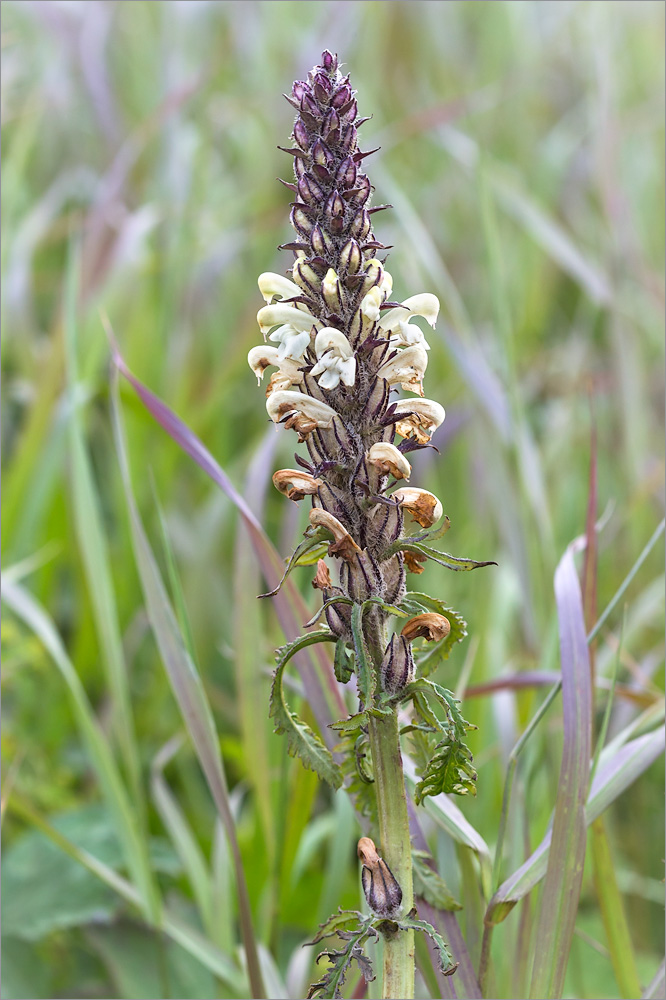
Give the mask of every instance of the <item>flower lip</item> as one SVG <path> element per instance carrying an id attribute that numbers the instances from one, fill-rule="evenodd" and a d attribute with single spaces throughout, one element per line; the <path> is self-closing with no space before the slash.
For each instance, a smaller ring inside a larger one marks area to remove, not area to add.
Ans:
<path id="1" fill-rule="evenodd" d="M 272 480 L 278 491 L 294 502 L 298 502 L 306 496 L 316 494 L 319 488 L 323 484 L 321 480 L 302 470 L 285 469 L 274 472 Z"/>
<path id="2" fill-rule="evenodd" d="M 337 412 L 323 402 L 298 391 L 288 390 L 276 390 L 267 398 L 266 409 L 271 419 L 276 423 L 286 420 L 285 426 L 292 427 L 304 435 L 318 427 L 323 428 L 330 428 Z"/>
<path id="3" fill-rule="evenodd" d="M 307 312 L 289 304 L 278 302 L 261 308 L 257 314 L 257 319 L 262 333 L 265 334 L 274 327 L 285 325 L 289 325 L 299 332 L 310 332 L 313 326 L 321 322 Z"/>
<path id="4" fill-rule="evenodd" d="M 401 633 L 409 642 L 419 637 L 423 637 L 428 641 L 438 641 L 444 638 L 450 633 L 451 627 L 449 620 L 441 614 L 428 612 L 414 616 L 408 620 L 402 628 Z"/>
<path id="5" fill-rule="evenodd" d="M 321 508 L 315 507 L 309 512 L 309 519 L 312 527 L 320 527 L 333 534 L 333 541 L 329 546 L 329 555 L 338 555 L 347 561 L 352 561 L 361 550 L 343 524 L 333 515 Z"/>
<path id="6" fill-rule="evenodd" d="M 401 399 L 394 404 L 395 408 L 394 413 L 396 417 L 395 425 L 397 433 L 404 437 L 413 437 L 420 443 L 427 444 L 436 428 L 440 426 L 445 418 L 445 410 L 438 402 L 428 399 Z"/>
<path id="7" fill-rule="evenodd" d="M 318 331 L 315 340 L 315 352 L 319 360 L 326 352 L 332 351 L 339 357 L 345 359 L 351 358 L 353 352 L 350 344 L 346 336 L 340 331 L 332 327 L 325 327 Z"/>
<path id="8" fill-rule="evenodd" d="M 266 303 L 271 303 L 275 296 L 279 296 L 284 299 L 302 295 L 302 290 L 293 281 L 282 275 L 272 272 L 264 272 L 258 276 L 258 283 L 259 289 Z"/>
<path id="9" fill-rule="evenodd" d="M 280 361 L 277 348 L 269 345 L 261 345 L 251 349 L 248 354 L 248 364 L 257 377 L 258 384 L 260 383 L 267 368 L 272 366 L 279 367 Z"/>
<path id="10" fill-rule="evenodd" d="M 391 474 L 397 479 L 408 480 L 411 474 L 411 465 L 397 447 L 387 442 L 375 442 L 367 452 L 366 461 L 377 468 L 381 474 Z"/>
<path id="11" fill-rule="evenodd" d="M 434 328 L 438 316 L 440 305 L 439 301 L 433 293 L 420 293 L 403 301 L 400 307 L 389 310 L 381 317 L 380 325 L 385 331 L 390 332 L 413 316 L 419 316 L 425 318 L 429 325 Z"/>
<path id="12" fill-rule="evenodd" d="M 406 510 L 416 522 L 425 528 L 429 528 L 443 516 L 443 508 L 441 502 L 434 494 L 427 490 L 414 487 L 403 487 L 391 493 L 391 498 L 399 503 L 400 507 Z"/>
<path id="13" fill-rule="evenodd" d="M 414 345 L 401 350 L 384 362 L 377 371 L 377 375 L 383 378 L 391 385 L 400 384 L 404 390 L 416 392 L 423 397 L 422 381 L 428 362 L 427 352 L 420 345 Z"/>
<path id="14" fill-rule="evenodd" d="M 310 333 L 307 331 L 299 331 L 290 324 L 284 324 L 269 334 L 269 339 L 279 344 L 278 353 L 279 360 L 290 359 L 294 361 L 301 361 L 310 344 Z"/>

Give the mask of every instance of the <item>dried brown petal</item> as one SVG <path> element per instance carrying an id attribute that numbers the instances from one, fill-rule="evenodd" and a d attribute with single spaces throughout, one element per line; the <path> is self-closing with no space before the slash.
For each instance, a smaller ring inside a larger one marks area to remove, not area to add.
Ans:
<path id="1" fill-rule="evenodd" d="M 442 505 L 438 498 L 429 491 L 414 487 L 404 487 L 392 493 L 391 497 L 399 503 L 400 507 L 407 511 L 417 523 L 426 528 L 430 527 L 442 517 L 443 511 Z"/>
<path id="2" fill-rule="evenodd" d="M 406 570 L 414 574 L 419 575 L 423 573 L 424 567 L 420 564 L 427 562 L 428 557 L 424 554 L 418 552 L 404 551 L 403 553 Z"/>
<path id="3" fill-rule="evenodd" d="M 410 641 L 422 636 L 428 641 L 438 641 L 444 638 L 449 634 L 451 626 L 449 621 L 445 616 L 435 613 L 424 613 L 413 617 L 407 621 L 401 631 L 401 635 Z"/>
<path id="4" fill-rule="evenodd" d="M 370 447 L 365 460 L 375 466 L 381 474 L 392 474 L 396 479 L 403 479 L 408 480 L 411 473 L 411 465 L 402 453 L 393 444 L 386 442 L 377 442 Z"/>
<path id="5" fill-rule="evenodd" d="M 328 555 L 338 555 L 347 561 L 355 560 L 355 554 L 362 551 L 342 524 L 335 516 L 320 508 L 314 508 L 309 515 L 310 522 L 313 526 L 323 527 L 333 535 L 334 540 L 329 546 Z"/>
<path id="6" fill-rule="evenodd" d="M 319 559 L 317 563 L 317 570 L 311 586 L 315 589 L 319 589 L 323 591 L 330 590 L 332 586 L 332 582 L 329 570 L 327 565 L 323 559 Z"/>
<path id="7" fill-rule="evenodd" d="M 302 470 L 284 469 L 275 472 L 272 478 L 274 484 L 278 491 L 294 502 L 300 501 L 304 496 L 315 494 L 320 486 L 324 484 L 321 480 Z"/>

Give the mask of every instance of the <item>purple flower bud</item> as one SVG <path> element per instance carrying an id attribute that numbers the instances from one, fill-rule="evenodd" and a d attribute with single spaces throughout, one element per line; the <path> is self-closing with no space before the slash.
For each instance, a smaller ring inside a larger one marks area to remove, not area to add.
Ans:
<path id="1" fill-rule="evenodd" d="M 353 98 L 339 109 L 340 116 L 352 121 L 357 117 L 358 109 L 356 100 Z"/>
<path id="2" fill-rule="evenodd" d="M 358 272 L 362 262 L 362 257 L 359 245 L 354 239 L 349 239 L 340 252 L 340 270 L 346 270 L 348 274 L 354 274 Z"/>
<path id="3" fill-rule="evenodd" d="M 301 118 L 298 118 L 295 122 L 293 130 L 294 139 L 303 150 L 309 150 L 309 140 L 307 128 Z"/>
<path id="4" fill-rule="evenodd" d="M 349 102 L 352 95 L 352 91 L 348 84 L 345 84 L 337 90 L 331 99 L 331 105 L 335 108 L 340 108 Z"/>
<path id="5" fill-rule="evenodd" d="M 368 234 L 371 228 L 371 220 L 369 214 L 365 209 L 361 209 L 356 215 L 352 221 L 350 228 L 350 234 L 362 241 Z"/>
<path id="6" fill-rule="evenodd" d="M 338 185 L 344 188 L 353 188 L 357 177 L 357 169 L 356 165 L 351 157 L 346 157 L 341 163 L 336 173 L 335 180 Z"/>
<path id="7" fill-rule="evenodd" d="M 402 692 L 407 685 L 414 679 L 415 669 L 410 643 L 402 636 L 394 633 L 386 649 L 380 671 L 382 687 L 389 695 L 396 695 Z"/>
<path id="8" fill-rule="evenodd" d="M 320 117 L 319 109 L 316 101 L 312 95 L 306 92 L 301 102 L 301 109 L 316 118 Z"/>
<path id="9" fill-rule="evenodd" d="M 297 205 L 292 208 L 290 218 L 291 224 L 300 235 L 309 236 L 313 233 L 314 224 L 302 207 Z"/>
<path id="10" fill-rule="evenodd" d="M 317 86 L 325 95 L 325 100 L 327 100 L 333 88 L 333 84 L 329 77 L 324 73 L 320 71 L 315 74 L 313 87 L 316 91 Z"/>
<path id="11" fill-rule="evenodd" d="M 315 162 L 312 166 L 312 171 L 322 183 L 326 184 L 330 184 L 332 179 L 330 173 L 327 168 Z"/>
<path id="12" fill-rule="evenodd" d="M 353 125 L 347 125 L 342 132 L 339 147 L 342 154 L 348 154 L 353 152 L 356 148 L 357 138 L 355 129 Z"/>
<path id="13" fill-rule="evenodd" d="M 344 203 L 336 188 L 328 197 L 325 207 L 325 214 L 327 219 L 331 219 L 336 217 L 340 217 L 344 215 Z"/>
<path id="14" fill-rule="evenodd" d="M 323 256 L 332 252 L 333 248 L 333 244 L 331 239 L 318 223 L 311 231 L 311 243 L 315 253 Z"/>
<path id="15" fill-rule="evenodd" d="M 320 186 L 309 175 L 305 174 L 298 180 L 298 193 L 302 200 L 308 205 L 315 205 L 323 200 L 324 194 Z"/>
<path id="16" fill-rule="evenodd" d="M 314 162 L 322 166 L 327 166 L 334 161 L 333 155 L 326 145 L 319 139 L 317 139 L 312 148 L 312 155 Z"/>
<path id="17" fill-rule="evenodd" d="M 330 108 L 325 117 L 321 127 L 321 131 L 324 139 L 329 140 L 334 132 L 335 134 L 339 129 L 340 124 L 338 115 L 334 108 Z"/>
<path id="18" fill-rule="evenodd" d="M 361 174 L 358 178 L 356 184 L 356 189 L 350 200 L 351 203 L 355 205 L 362 206 L 366 203 L 371 193 L 371 184 L 368 176 Z"/>
<path id="19" fill-rule="evenodd" d="M 322 62 L 321 64 L 328 73 L 335 73 L 338 66 L 337 56 L 332 54 L 329 50 L 325 50 L 322 54 Z"/>
<path id="20" fill-rule="evenodd" d="M 303 81 L 295 81 L 292 88 L 292 93 L 294 97 L 300 102 L 304 96 L 309 90 L 307 83 Z"/>

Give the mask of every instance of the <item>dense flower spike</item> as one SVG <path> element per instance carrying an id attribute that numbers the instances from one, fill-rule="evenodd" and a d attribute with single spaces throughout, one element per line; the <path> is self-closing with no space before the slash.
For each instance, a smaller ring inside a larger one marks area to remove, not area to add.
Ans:
<path id="1" fill-rule="evenodd" d="M 309 525 L 286 567 L 284 577 L 296 566 L 317 564 L 312 586 L 322 593 L 323 607 L 305 627 L 324 626 L 284 647 L 274 678 L 271 707 L 277 731 L 286 733 L 293 751 L 336 788 L 344 778 L 328 748 L 284 704 L 281 675 L 288 656 L 314 641 L 335 642 L 334 675 L 344 685 L 356 674 L 359 712 L 336 725 L 352 743 L 347 749 L 365 786 L 372 784 L 385 862 L 367 836 L 359 840 L 363 888 L 371 914 L 360 927 L 376 927 L 385 934 L 383 997 L 414 997 L 413 928 L 430 926 L 414 921 L 410 832 L 401 759 L 398 707 L 411 700 L 421 743 L 432 733 L 431 759 L 415 791 L 416 801 L 429 793 L 474 789 L 470 753 L 462 741 L 466 724 L 453 708 L 455 697 L 417 674 L 413 642 L 421 638 L 440 645 L 429 657 L 444 656 L 465 633 L 462 618 L 424 593 L 406 593 L 406 572 L 420 573 L 427 558 L 454 569 L 484 565 L 446 555 L 426 544 L 443 535 L 450 522 L 429 531 L 444 516 L 441 501 L 427 490 L 405 485 L 413 471 L 406 455 L 426 447 L 446 416 L 440 403 L 422 397 L 430 347 L 420 325 L 434 327 L 440 310 L 436 295 L 424 292 L 395 301 L 392 277 L 378 253 L 388 249 L 373 234 L 373 213 L 384 206 L 370 207 L 372 186 L 363 166 L 370 152 L 359 149 L 359 120 L 354 90 L 329 51 L 306 79 L 295 83 L 287 99 L 297 113 L 287 153 L 293 158 L 294 182 L 283 182 L 294 194 L 290 218 L 296 238 L 282 247 L 295 256 L 287 276 L 265 271 L 259 278 L 259 289 L 265 303 L 256 316 L 265 343 L 249 351 L 248 363 L 260 382 L 267 367 L 274 367 L 265 395 L 269 419 L 297 432 L 310 457 L 295 456 L 300 469 L 279 469 L 272 478 L 277 490 L 293 502 L 310 499 Z M 324 978 L 308 995 L 342 995 Z M 428 705 L 429 696 L 438 699 L 449 720 L 442 723 Z M 402 621 L 403 628 L 390 634 L 389 621 Z M 360 774 L 366 757 L 370 774 Z"/>
<path id="2" fill-rule="evenodd" d="M 326 52 L 305 81 L 296 81 L 288 99 L 297 112 L 289 152 L 293 158 L 294 176 L 291 221 L 296 233 L 295 241 L 286 245 L 296 258 L 287 277 L 268 271 L 259 276 L 259 287 L 266 304 L 257 312 L 260 330 L 270 343 L 250 350 L 248 361 L 259 380 L 267 366 L 277 367 L 268 386 L 267 409 L 271 419 L 297 431 L 309 451 L 310 488 L 289 469 L 278 474 L 277 487 L 293 500 L 311 494 L 315 524 L 323 531 L 327 515 L 336 523 L 330 553 L 340 558 L 340 586 L 342 595 L 360 602 L 371 597 L 398 602 L 405 592 L 404 557 L 390 548 L 403 534 L 403 509 L 427 523 L 441 516 L 441 505 L 422 500 L 416 507 L 396 494 L 389 499 L 385 492 L 394 479 L 408 480 L 412 468 L 394 438 L 410 438 L 410 450 L 427 445 L 445 413 L 438 403 L 413 397 L 395 401 L 397 388 L 422 396 L 429 347 L 418 324 L 419 318 L 434 326 L 440 306 L 436 296 L 423 292 L 401 302 L 390 301 L 394 281 L 377 253 L 384 248 L 373 233 L 370 206 L 372 187 L 364 169 L 366 153 L 359 148 L 357 105 L 348 77 L 340 72 L 336 57 Z M 337 615 L 339 635 L 347 634 L 344 616 Z"/>

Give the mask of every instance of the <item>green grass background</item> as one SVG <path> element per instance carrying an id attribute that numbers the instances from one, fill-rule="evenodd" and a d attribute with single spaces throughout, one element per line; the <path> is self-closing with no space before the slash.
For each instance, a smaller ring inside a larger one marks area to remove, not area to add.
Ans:
<path id="1" fill-rule="evenodd" d="M 289 176 L 291 159 L 275 148 L 287 142 L 292 112 L 281 95 L 317 61 L 324 46 L 338 52 L 357 87 L 365 148 L 382 147 L 368 163 L 377 202 L 395 207 L 375 217 L 378 237 L 388 244 L 396 298 L 433 290 L 443 304 L 426 375 L 426 392 L 448 410 L 435 453 L 418 454 L 411 483 L 436 491 L 453 523 L 446 545 L 455 554 L 496 560 L 500 567 L 457 576 L 431 565 L 418 582 L 466 616 L 470 635 L 436 676 L 451 689 L 484 684 L 505 673 L 559 669 L 552 575 L 565 546 L 585 529 L 593 425 L 597 436 L 599 540 L 598 607 L 607 605 L 663 515 L 664 5 L 656 2 L 108 2 L 64 3 L 2 3 L 3 560 L 51 615 L 151 837 L 150 860 L 163 899 L 229 956 L 236 955 L 234 880 L 208 791 L 186 739 L 163 771 L 180 819 L 189 832 L 189 854 L 158 806 L 154 757 L 183 727 L 149 629 L 132 547 L 110 417 L 110 352 L 99 314 L 107 312 L 129 367 L 193 428 L 255 509 L 281 554 L 288 555 L 306 525 L 306 514 L 271 490 L 270 472 L 293 462 L 294 437 L 270 427 L 245 355 L 259 340 L 257 274 L 289 266 L 288 193 L 274 179 Z M 166 572 L 159 507 L 181 585 L 194 651 L 215 716 L 259 940 L 276 981 L 271 996 L 299 996 L 312 971 L 312 952 L 299 946 L 338 904 L 359 906 L 355 819 L 343 794 L 332 796 L 292 758 L 266 718 L 273 650 L 282 640 L 273 610 L 255 600 L 263 585 L 233 507 L 124 389 L 122 399 L 137 503 Z M 141 924 L 136 911 L 29 828 L 24 809 L 56 822 L 73 840 L 121 871 L 123 860 L 60 674 L 33 631 L 10 612 L 3 617 L 3 830 L 6 852 L 4 997 L 232 996 L 201 964 Z M 663 764 L 657 763 L 606 814 L 608 836 L 642 983 L 647 986 L 663 955 Z M 634 697 L 615 696 L 610 735 L 663 696 L 663 559 L 658 544 L 628 590 L 618 680 Z M 491 847 L 496 840 L 507 754 L 537 708 L 543 688 L 467 699 L 478 778 L 478 798 L 458 804 Z M 521 760 L 504 873 L 510 874 L 544 835 L 554 800 L 561 752 L 561 710 L 547 715 Z M 619 997 L 591 873 L 586 873 L 565 988 L 570 997 Z M 432 850 L 464 908 L 461 922 L 474 957 L 480 894 L 468 855 L 434 832 Z M 497 930 L 494 951 L 497 996 L 515 997 L 519 910 Z M 90 458 L 104 544 L 90 547 L 91 514 L 77 478 L 72 422 L 77 411 Z M 75 240 L 82 256 L 75 345 L 78 373 L 67 375 L 65 321 L 67 260 Z M 619 609 L 602 632 L 595 656 L 600 677 L 612 675 L 623 618 Z M 126 668 L 135 736 L 122 743 L 130 712 L 105 660 L 111 645 Z M 112 582 L 122 645 L 108 635 L 106 573 Z M 314 612 L 309 569 L 294 575 Z M 95 614 L 95 587 L 105 591 Z"/>

